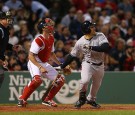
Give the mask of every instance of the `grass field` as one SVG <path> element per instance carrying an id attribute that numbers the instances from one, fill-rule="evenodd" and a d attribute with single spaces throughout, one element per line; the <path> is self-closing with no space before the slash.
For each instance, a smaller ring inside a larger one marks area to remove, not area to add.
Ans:
<path id="1" fill-rule="evenodd" d="M 122 110 L 118 111 L 119 110 L 115 111 L 114 110 L 112 111 L 79 111 L 71 112 L 73 111 L 69 112 L 27 112 L 29 111 L 23 112 L 0 112 L 0 115 L 135 115 L 135 111 L 130 111 L 124 110 L 120 111 Z"/>
<path id="2" fill-rule="evenodd" d="M 36 105 L 30 104 L 32 105 L 29 105 L 25 108 L 19 108 L 15 105 L 0 105 L 0 115 L 135 115 L 135 105 L 122 105 L 118 104 L 120 105 L 115 104 L 111 105 L 110 104 L 104 105 L 99 109 L 94 109 L 92 108 L 88 105 L 84 105 L 81 109 L 77 109 L 73 108 L 73 105 L 60 105 L 57 107 L 56 108 L 44 106 L 43 105 L 35 104 Z"/>

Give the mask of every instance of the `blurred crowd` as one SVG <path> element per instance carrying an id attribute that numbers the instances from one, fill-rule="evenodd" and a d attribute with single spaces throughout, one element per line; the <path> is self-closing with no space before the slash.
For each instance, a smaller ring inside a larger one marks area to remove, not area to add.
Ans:
<path id="1" fill-rule="evenodd" d="M 54 34 L 55 38 L 55 51 L 56 55 L 61 62 L 65 62 L 64 61 L 67 55 L 71 50 L 75 43 L 83 34 L 80 27 L 81 23 L 85 20 L 89 20 L 96 23 L 96 27 L 97 31 L 103 32 L 107 37 L 111 47 L 109 54 L 105 54 L 105 66 L 106 64 L 105 71 L 134 71 L 135 65 L 135 0 L 0 0 L 0 10 L 5 11 L 11 11 L 14 17 L 14 24 L 10 31 L 10 38 L 9 43 L 13 44 L 13 45 L 17 44 L 21 44 L 23 46 L 23 50 L 21 50 L 17 53 L 12 51 L 6 51 L 6 58 L 9 64 L 8 67 L 10 71 L 27 71 L 27 66 L 28 52 L 32 41 L 39 33 L 37 29 L 37 25 L 39 21 L 43 18 L 48 17 L 55 21 L 55 30 Z M 80 58 L 73 61 L 70 65 L 73 71 L 79 71 L 81 68 L 81 55 Z M 50 60 L 49 59 L 49 63 L 54 66 L 58 66 Z"/>

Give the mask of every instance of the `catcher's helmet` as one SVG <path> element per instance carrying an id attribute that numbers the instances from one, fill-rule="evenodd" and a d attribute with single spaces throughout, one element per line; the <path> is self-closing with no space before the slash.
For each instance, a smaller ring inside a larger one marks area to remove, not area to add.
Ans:
<path id="1" fill-rule="evenodd" d="M 47 19 L 43 19 L 38 23 L 37 27 L 39 31 L 42 31 L 42 27 L 43 28 L 46 26 L 48 26 L 48 30 L 49 28 L 51 31 L 52 27 L 53 25 L 54 27 L 54 22 L 49 18 L 45 18 Z"/>
<path id="2" fill-rule="evenodd" d="M 89 28 L 94 27 L 95 27 L 96 23 L 92 23 L 91 21 L 84 21 L 81 25 L 82 32 L 85 34 L 89 34 L 91 31 L 91 29 Z"/>

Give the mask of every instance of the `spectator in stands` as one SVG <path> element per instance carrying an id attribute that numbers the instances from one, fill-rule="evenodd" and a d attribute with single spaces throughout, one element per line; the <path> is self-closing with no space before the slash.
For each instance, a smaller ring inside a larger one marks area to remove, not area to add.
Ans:
<path id="1" fill-rule="evenodd" d="M 18 44 L 19 40 L 17 36 L 16 37 L 14 27 L 11 27 L 9 31 L 10 32 L 9 39 L 9 43 L 13 45 L 14 45 Z"/>
<path id="2" fill-rule="evenodd" d="M 8 7 L 4 5 L 4 1 L 2 0 L 0 0 L 0 11 L 4 11 L 5 12 L 9 11 L 9 8 Z"/>
<path id="3" fill-rule="evenodd" d="M 73 20 L 69 25 L 69 29 L 71 33 L 74 37 L 74 38 L 79 39 L 83 34 L 81 30 L 81 25 L 84 20 L 83 13 L 81 10 L 78 10 L 76 15 L 76 19 Z"/>
<path id="4" fill-rule="evenodd" d="M 83 11 L 84 14 L 87 10 L 89 3 L 89 1 L 87 0 L 78 0 L 80 1 L 76 0 L 71 0 L 72 5 L 74 5 L 78 11 L 79 10 Z"/>
<path id="5" fill-rule="evenodd" d="M 60 23 L 58 24 L 57 24 L 55 29 L 54 36 L 56 40 L 60 40 L 62 33 L 62 28 L 65 26 Z"/>
<path id="6" fill-rule="evenodd" d="M 114 14 L 110 16 L 110 28 L 111 30 L 114 26 L 118 26 L 119 22 L 118 17 Z"/>
<path id="7" fill-rule="evenodd" d="M 107 13 L 107 9 L 105 8 L 104 7 L 101 11 L 101 15 L 100 15 L 99 19 L 103 20 L 103 24 L 107 23 L 105 22 L 109 23 L 110 21 L 110 17 Z"/>
<path id="8" fill-rule="evenodd" d="M 106 8 L 109 16 L 110 15 L 111 15 L 117 11 L 117 7 L 116 3 L 111 0 L 104 0 L 104 1 L 101 5 L 102 8 Z"/>
<path id="9" fill-rule="evenodd" d="M 23 42 L 23 46 L 26 53 L 28 53 L 31 45 L 31 41 L 29 40 L 24 40 Z"/>
<path id="10" fill-rule="evenodd" d="M 133 51 L 131 53 L 131 57 L 128 57 L 125 59 L 123 68 L 125 68 L 122 70 L 127 71 L 135 71 L 134 69 L 135 65 L 135 49 L 133 49 Z"/>
<path id="11" fill-rule="evenodd" d="M 64 16 L 61 21 L 61 25 L 62 24 L 68 27 L 72 21 L 76 18 L 76 9 L 73 5 L 69 10 L 69 13 Z"/>
<path id="12" fill-rule="evenodd" d="M 52 4 L 52 6 L 49 10 L 50 16 L 55 22 L 55 23 L 60 21 L 60 9 L 61 11 L 60 6 L 60 2 L 58 1 L 54 1 Z"/>
<path id="13" fill-rule="evenodd" d="M 56 49 L 55 52 L 55 54 L 59 61 L 62 63 L 64 62 L 64 57 L 63 50 L 61 49 Z M 53 63 L 53 66 L 59 66 L 55 63 Z"/>
<path id="14" fill-rule="evenodd" d="M 17 63 L 17 58 L 16 57 L 12 55 L 12 56 L 9 57 L 8 62 L 8 67 L 9 71 L 13 71 L 13 64 Z"/>
<path id="15" fill-rule="evenodd" d="M 118 8 L 123 10 L 125 12 L 133 12 L 134 9 L 130 1 L 128 0 L 124 0 L 120 2 L 119 1 Z"/>
<path id="16" fill-rule="evenodd" d="M 30 33 L 28 29 L 27 22 L 25 20 L 21 20 L 23 21 L 20 21 L 19 26 L 20 26 L 20 30 L 17 35 L 19 39 L 19 43 L 23 43 L 23 41 L 27 39 L 27 40 L 31 40 L 32 42 L 33 38 L 33 37 Z"/>
<path id="17" fill-rule="evenodd" d="M 28 55 L 27 57 L 28 53 L 27 55 L 26 52 L 22 50 L 23 51 L 19 51 L 18 54 L 18 63 L 21 67 L 22 70 L 28 70 L 27 65 L 27 61 Z"/>
<path id="18" fill-rule="evenodd" d="M 126 42 L 128 39 L 133 39 L 134 38 L 133 29 L 132 27 L 128 27 L 127 30 L 127 34 L 126 34 L 124 39 L 125 39 Z"/>
<path id="19" fill-rule="evenodd" d="M 13 71 L 21 71 L 22 70 L 20 65 L 17 63 L 15 63 L 12 65 Z"/>
<path id="20" fill-rule="evenodd" d="M 65 25 L 62 29 L 62 34 L 60 40 L 62 40 L 64 43 L 69 42 L 73 42 L 75 39 L 71 34 L 68 27 L 66 26 Z"/>
<path id="21" fill-rule="evenodd" d="M 110 70 L 113 71 L 121 71 L 122 69 L 121 65 L 122 67 L 121 58 L 123 57 L 125 48 L 125 41 L 123 39 L 119 38 L 119 40 L 118 38 L 115 45 L 115 49 L 114 47 L 110 52 L 111 59 L 112 57 L 116 62 L 117 60 L 118 64 L 114 64 L 110 65 Z"/>
<path id="22" fill-rule="evenodd" d="M 19 0 L 8 0 L 5 2 L 5 6 L 6 6 L 10 9 L 18 10 L 19 8 L 23 6 L 22 2 Z"/>
<path id="23" fill-rule="evenodd" d="M 63 49 L 64 47 L 64 42 L 60 40 L 59 40 L 55 42 L 55 48 L 58 49 Z"/>
<path id="24" fill-rule="evenodd" d="M 126 20 L 122 20 L 120 23 L 120 27 L 119 25 L 120 30 L 123 34 L 122 36 L 124 39 L 127 33 L 128 24 L 127 24 Z"/>
<path id="25" fill-rule="evenodd" d="M 40 3 L 41 2 L 30 0 L 23 0 L 23 3 L 25 7 L 31 9 L 33 13 L 37 14 L 39 18 L 42 18 L 46 15 L 44 14 L 49 12 L 47 11 L 49 11 L 47 7 Z"/>

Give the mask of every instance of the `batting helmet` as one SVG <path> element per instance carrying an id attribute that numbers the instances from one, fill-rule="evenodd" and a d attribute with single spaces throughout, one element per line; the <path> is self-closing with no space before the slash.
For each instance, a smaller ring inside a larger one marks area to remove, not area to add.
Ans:
<path id="1" fill-rule="evenodd" d="M 53 31 L 54 22 L 49 18 L 47 18 L 42 20 L 38 23 L 37 27 L 39 31 L 42 31 L 42 27 L 43 28 L 47 26 L 48 28 L 47 29 L 51 31 Z"/>
<path id="2" fill-rule="evenodd" d="M 94 27 L 95 27 L 96 23 L 92 23 L 91 21 L 84 21 L 81 25 L 82 32 L 85 34 L 89 34 L 91 31 L 91 29 L 89 28 Z"/>

